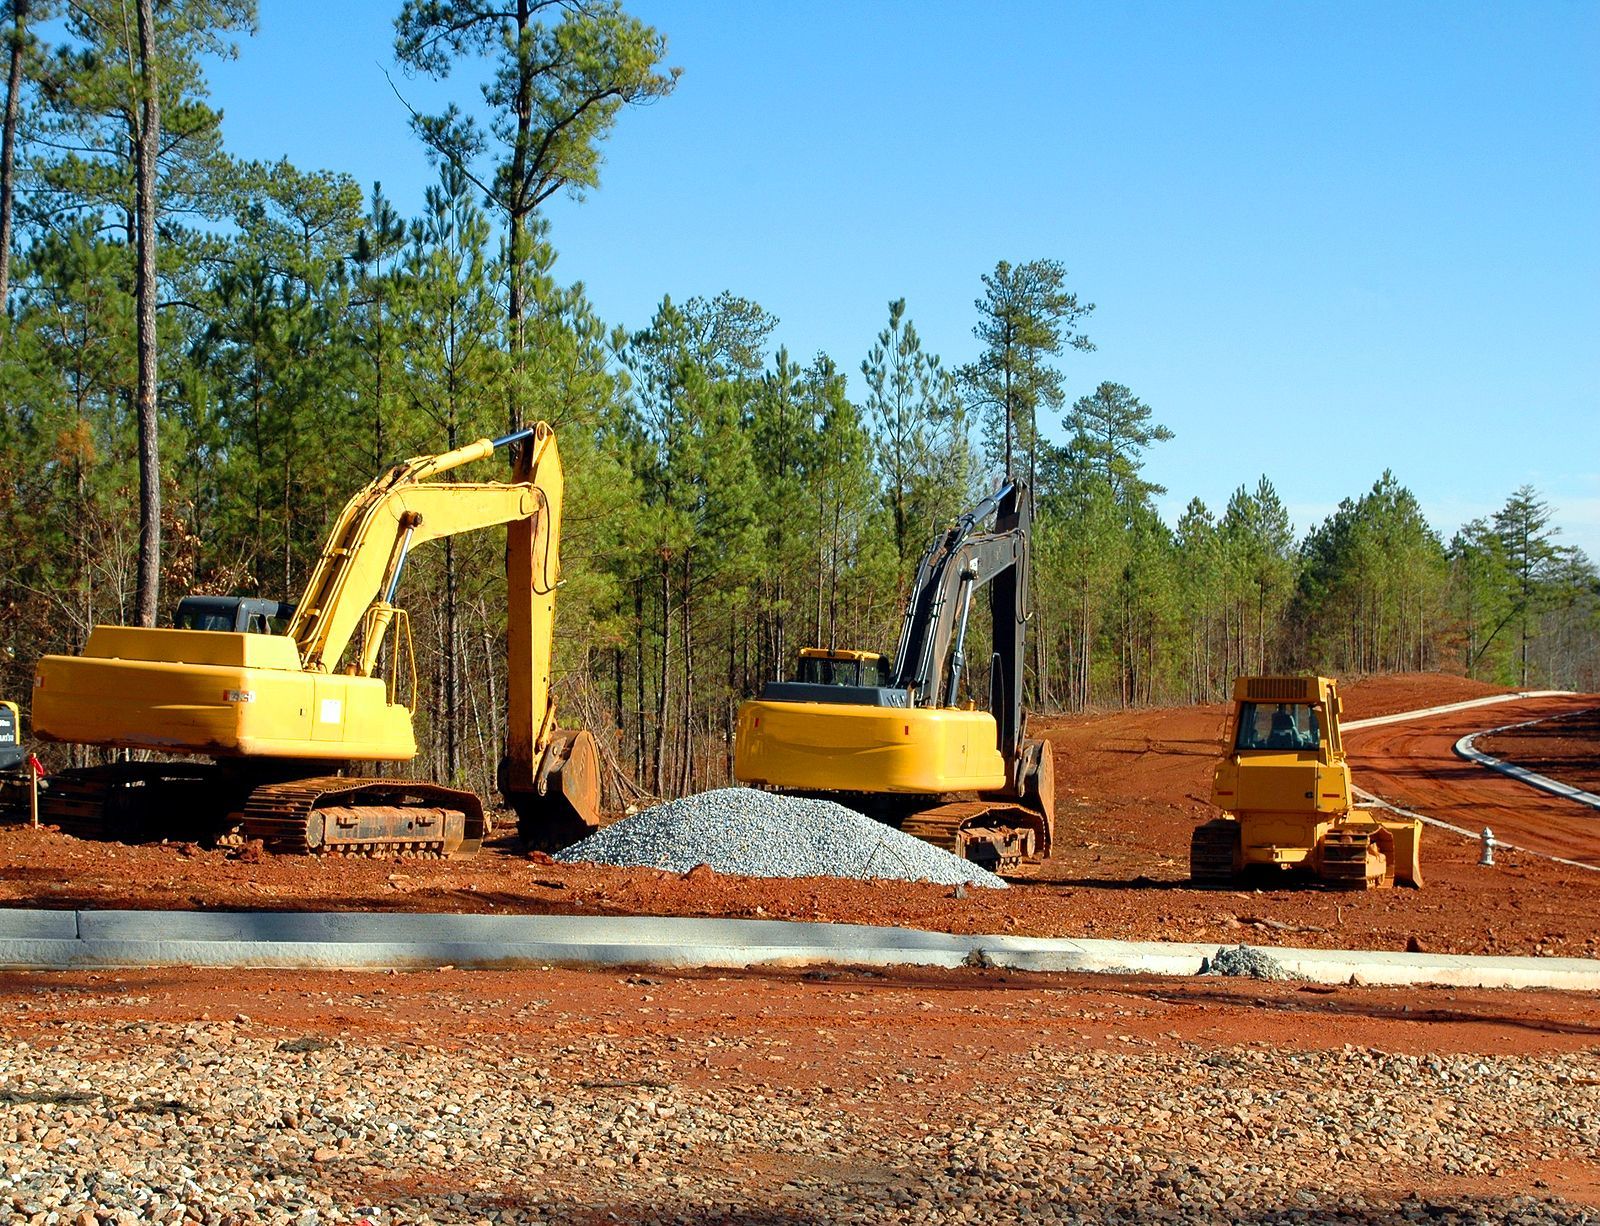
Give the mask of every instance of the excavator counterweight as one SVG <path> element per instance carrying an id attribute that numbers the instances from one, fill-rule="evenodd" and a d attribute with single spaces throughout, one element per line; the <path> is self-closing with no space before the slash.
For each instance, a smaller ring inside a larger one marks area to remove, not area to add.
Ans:
<path id="1" fill-rule="evenodd" d="M 489 829 L 481 801 L 472 793 L 430 782 L 357 776 L 354 765 L 409 762 L 418 752 L 412 723 L 419 695 L 408 614 L 395 602 L 410 552 L 431 540 L 507 525 L 508 741 L 497 777 L 525 838 L 537 843 L 571 840 L 599 823 L 598 752 L 589 732 L 558 728 L 550 677 L 564 479 L 554 433 L 542 424 L 396 465 L 349 499 L 296 605 L 227 597 L 186 598 L 175 619 L 180 629 L 95 626 L 81 656 L 45 656 L 37 664 L 32 716 L 39 739 L 167 755 L 164 760 L 126 762 L 63 773 L 52 788 L 45 818 L 74 833 L 135 840 L 178 834 L 209 838 L 235 825 L 273 850 L 304 853 L 475 852 Z M 440 482 L 438 475 L 486 459 L 503 446 L 514 449 L 511 482 Z"/>

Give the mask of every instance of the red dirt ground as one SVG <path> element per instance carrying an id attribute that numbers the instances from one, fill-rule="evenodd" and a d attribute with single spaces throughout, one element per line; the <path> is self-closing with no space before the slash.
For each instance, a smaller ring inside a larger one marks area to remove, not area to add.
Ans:
<path id="1" fill-rule="evenodd" d="M 1221 740 L 1223 706 L 1110 713 L 1036 721 L 1053 744 L 1057 765 L 1058 836 L 1052 860 L 1005 891 L 971 890 L 958 899 L 949 888 L 908 883 L 749 879 L 537 863 L 500 846 L 469 862 L 324 860 L 295 857 L 248 863 L 229 852 L 176 844 L 134 847 L 74 841 L 50 830 L 0 829 L 0 906 L 299 909 L 735 916 L 887 924 L 954 931 L 1337 947 L 1600 956 L 1600 875 L 1521 853 L 1502 852 L 1497 870 L 1478 869 L 1476 843 L 1430 828 L 1422 846 L 1427 889 L 1349 894 L 1304 884 L 1266 891 L 1191 890 L 1185 869 L 1189 832 L 1206 814 L 1210 771 Z M 1377 729 L 1351 735 L 1357 783 L 1427 813 L 1448 806 L 1463 780 L 1453 763 L 1430 757 L 1427 771 L 1394 756 L 1398 733 Z M 1495 693 L 1494 687 L 1446 676 L 1404 676 L 1355 681 L 1344 688 L 1346 715 L 1353 720 Z M 1414 726 L 1480 729 L 1572 706 L 1559 700 L 1527 700 L 1429 719 Z M 1501 779 L 1517 792 L 1504 794 L 1492 825 L 1511 841 L 1517 811 L 1541 794 Z M 1600 822 L 1593 822 L 1586 856 L 1600 855 Z M 1454 736 L 1438 733 L 1446 756 Z M 1478 828 L 1457 812 L 1457 824 Z"/>
<path id="2" fill-rule="evenodd" d="M 1522 700 L 1349 733 L 1346 748 L 1353 774 L 1362 786 L 1386 799 L 1474 832 L 1488 825 L 1498 837 L 1520 847 L 1600 867 L 1600 816 L 1594 809 L 1551 794 L 1454 755 L 1453 746 L 1461 737 L 1483 728 L 1565 714 L 1596 706 L 1594 695 Z"/>
<path id="3" fill-rule="evenodd" d="M 509 1051 L 567 1069 L 597 1041 L 623 1053 L 670 1030 L 673 1042 L 650 1047 L 662 1081 L 687 1088 L 743 1087 L 752 1092 L 832 1086 L 847 1091 L 894 1068 L 899 1081 L 936 1088 L 944 1100 L 968 1111 L 976 1099 L 1032 1094 L 1032 1077 L 1013 1066 L 1017 1048 L 1167 1052 L 1258 1046 L 1279 1051 L 1338 1051 L 1348 1043 L 1385 1053 L 1531 1055 L 1592 1050 L 1600 1034 L 1588 995 L 1570 993 L 1332 987 L 1218 980 L 1028 974 L 990 970 L 864 970 L 647 973 L 553 969 L 534 972 L 276 973 L 168 969 L 93 973 L 0 973 L 6 1035 L 49 1051 L 66 1023 L 97 1025 L 94 1052 L 111 1061 L 142 1045 L 141 1021 L 218 1023 L 259 1039 L 306 1037 L 475 1054 Z M 1497 1180 L 1453 1179 L 1449 1192 L 1507 1196 L 1548 1188 L 1580 1205 L 1600 1203 L 1597 1170 L 1577 1155 L 1567 1161 L 1532 1161 Z M 926 1104 L 906 1106 L 891 1083 L 875 1096 L 880 1110 L 926 1112 Z M 1411 1189 L 1411 1177 L 1397 1171 L 1395 1197 Z"/>
<path id="4" fill-rule="evenodd" d="M 1590 792 L 1600 794 L 1600 707 L 1586 710 L 1479 738 L 1474 744 L 1481 751 Z"/>

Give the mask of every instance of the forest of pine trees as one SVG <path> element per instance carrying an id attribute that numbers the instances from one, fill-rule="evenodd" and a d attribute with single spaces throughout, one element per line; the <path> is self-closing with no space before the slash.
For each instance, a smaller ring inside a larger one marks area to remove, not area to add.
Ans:
<path id="1" fill-rule="evenodd" d="M 922 346 L 911 305 L 885 285 L 883 327 L 851 353 L 794 355 L 783 344 L 781 320 L 733 288 L 712 298 L 663 296 L 649 320 L 605 321 L 556 269 L 556 240 L 540 208 L 554 193 L 598 187 L 604 138 L 630 107 L 672 94 L 664 38 L 607 0 L 531 0 L 520 31 L 472 0 L 406 0 L 397 16 L 395 56 L 412 70 L 460 84 L 462 105 L 412 122 L 438 173 L 416 218 L 338 172 L 231 157 L 200 66 L 240 50 L 256 19 L 250 0 L 13 0 L 2 6 L 10 68 L 0 186 L 0 694 L 26 702 L 37 655 L 80 650 L 92 624 L 164 617 L 191 591 L 296 597 L 341 503 L 385 464 L 543 418 L 555 425 L 569 475 L 557 660 L 563 716 L 600 736 L 620 799 L 687 792 L 728 780 L 735 706 L 808 644 L 891 648 L 905 588 L 926 541 L 1010 465 L 1038 494 L 1027 702 L 1036 711 L 1218 699 L 1244 671 L 1446 669 L 1505 683 L 1600 689 L 1600 580 L 1590 559 L 1560 543 L 1548 504 L 1529 486 L 1510 492 L 1500 512 L 1441 534 L 1390 470 L 1300 536 L 1268 476 L 1240 486 L 1222 508 L 1191 500 L 1175 524 L 1162 519 L 1144 459 L 1173 436 L 1131 387 L 1077 387 L 1072 354 L 1092 348 L 1093 310 L 1051 258 L 971 269 L 978 359 L 954 369 Z M 502 727 L 503 542 L 483 533 L 419 554 L 405 579 L 422 671 L 418 770 L 491 792 Z"/>

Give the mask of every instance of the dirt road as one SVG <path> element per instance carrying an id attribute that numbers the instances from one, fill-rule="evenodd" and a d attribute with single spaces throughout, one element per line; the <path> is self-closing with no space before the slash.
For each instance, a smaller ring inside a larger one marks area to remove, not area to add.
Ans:
<path id="1" fill-rule="evenodd" d="M 1600 811 L 1545 792 L 1454 755 L 1452 746 L 1463 736 L 1492 727 L 1559 716 L 1594 708 L 1598 700 L 1592 695 L 1521 700 L 1348 732 L 1346 746 L 1354 778 L 1367 790 L 1391 802 L 1474 832 L 1488 825 L 1496 836 L 1520 847 L 1570 859 L 1600 868 Z"/>
<path id="2" fill-rule="evenodd" d="M 1592 793 L 1600 794 L 1600 705 L 1586 710 L 1480 737 L 1475 746 L 1483 752 Z"/>

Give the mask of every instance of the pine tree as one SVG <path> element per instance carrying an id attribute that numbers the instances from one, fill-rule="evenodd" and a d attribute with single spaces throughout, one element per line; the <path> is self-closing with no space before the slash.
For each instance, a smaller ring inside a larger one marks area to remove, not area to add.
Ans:
<path id="1" fill-rule="evenodd" d="M 1262 475 L 1254 492 L 1240 486 L 1230 499 L 1219 529 L 1229 567 L 1230 586 L 1236 612 L 1235 628 L 1238 641 L 1237 672 L 1260 673 L 1278 665 L 1274 650 L 1280 614 L 1290 599 L 1298 570 L 1289 515 L 1270 480 Z M 1251 612 L 1254 616 L 1254 651 L 1249 650 Z"/>
<path id="2" fill-rule="evenodd" d="M 1172 430 L 1151 420 L 1151 410 L 1122 385 L 1104 382 L 1090 395 L 1078 399 L 1062 423 L 1072 436 L 1068 446 L 1088 464 L 1102 473 L 1118 499 L 1130 505 L 1144 504 L 1151 496 L 1166 493 L 1166 487 L 1143 480 L 1139 475 L 1143 464 L 1143 453 L 1153 443 L 1173 439 Z"/>
<path id="3" fill-rule="evenodd" d="M 1534 636 L 1534 618 L 1539 611 L 1558 556 L 1553 540 L 1558 530 L 1550 526 L 1551 510 L 1531 485 L 1524 485 L 1514 492 L 1493 518 L 1493 526 L 1512 584 L 1512 611 L 1519 629 L 1519 685 L 1526 686 L 1529 682 L 1530 646 Z"/>
<path id="4" fill-rule="evenodd" d="M 1057 412 L 1064 402 L 1061 374 L 1050 362 L 1067 348 L 1089 352 L 1095 347 L 1079 326 L 1095 308 L 1065 289 L 1066 269 L 1056 260 L 1036 260 L 1015 266 L 1000 260 L 993 273 L 982 276 L 985 294 L 974 302 L 980 318 L 973 333 L 985 346 L 978 359 L 959 371 L 969 401 L 982 412 L 986 456 L 993 463 L 1001 464 L 1007 476 L 1020 472 L 1036 489 L 1041 448 L 1038 431 L 1039 412 Z"/>
<path id="5" fill-rule="evenodd" d="M 895 551 L 902 574 L 924 546 L 921 538 L 951 517 L 971 480 L 964 416 L 954 379 L 944 368 L 938 356 L 925 352 L 903 298 L 889 302 L 889 320 L 861 366 L 868 388 L 866 408 L 873 435 L 874 453 L 892 518 Z"/>
<path id="6" fill-rule="evenodd" d="M 438 115 L 413 114 L 413 128 L 432 154 L 467 174 L 506 219 L 508 254 L 507 344 L 514 373 L 521 375 L 525 347 L 526 267 L 532 248 L 531 224 L 539 206 L 562 189 L 578 194 L 599 185 L 600 149 L 624 106 L 645 104 L 671 93 L 679 71 L 659 67 L 667 49 L 663 36 L 626 13 L 616 0 L 433 0 L 406 0 L 396 23 L 395 55 L 407 67 L 438 79 L 449 77 L 461 60 L 486 58 L 491 73 L 480 89 L 491 118 L 487 127 L 453 103 Z M 508 415 L 513 429 L 522 415 L 514 402 Z"/>

